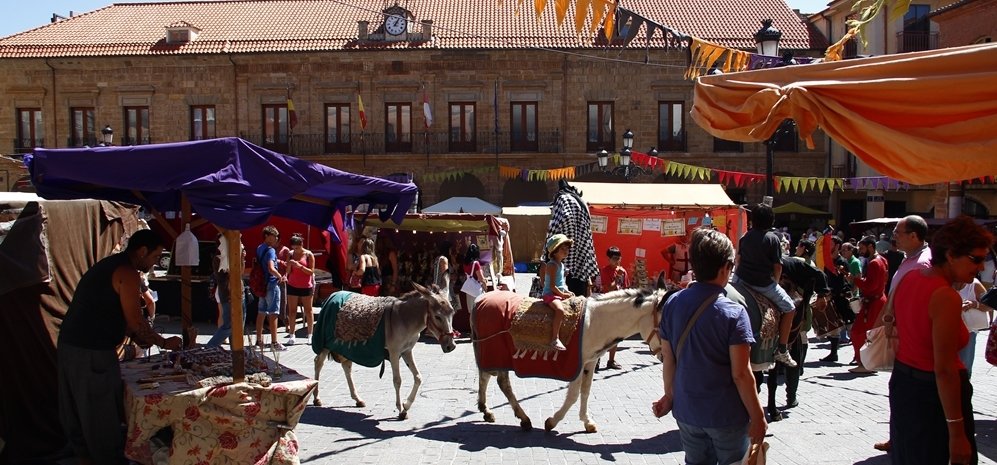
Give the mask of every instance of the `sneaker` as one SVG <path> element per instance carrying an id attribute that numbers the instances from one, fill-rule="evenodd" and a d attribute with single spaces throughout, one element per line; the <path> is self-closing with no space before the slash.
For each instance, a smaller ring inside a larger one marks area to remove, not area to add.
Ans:
<path id="1" fill-rule="evenodd" d="M 794 397 L 790 397 L 792 398 L 787 398 L 786 407 L 784 408 L 793 408 L 798 406 L 799 405 L 798 400 Z"/>
<path id="2" fill-rule="evenodd" d="M 289 346 L 293 346 L 296 342 L 296 338 L 292 335 L 288 335 L 285 341 L 285 345 Z"/>
<path id="3" fill-rule="evenodd" d="M 560 340 L 559 338 L 556 338 L 553 343 L 552 346 L 555 350 L 560 351 L 566 351 L 566 348 Z"/>
<path id="4" fill-rule="evenodd" d="M 775 361 L 783 364 L 790 368 L 794 368 L 798 366 L 797 362 L 788 354 L 788 351 L 780 352 L 781 351 L 776 351 L 774 358 Z"/>
<path id="5" fill-rule="evenodd" d="M 284 345 L 278 342 L 273 342 L 272 346 L 275 351 L 286 351 L 287 349 Z"/>
<path id="6" fill-rule="evenodd" d="M 833 353 L 819 360 L 822 362 L 837 362 L 838 360 L 838 355 Z"/>

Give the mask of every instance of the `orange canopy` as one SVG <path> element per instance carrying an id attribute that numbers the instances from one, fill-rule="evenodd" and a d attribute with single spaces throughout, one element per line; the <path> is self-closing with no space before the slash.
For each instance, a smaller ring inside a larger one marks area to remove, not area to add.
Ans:
<path id="1" fill-rule="evenodd" d="M 797 123 L 800 135 L 813 149 L 812 132 L 819 127 L 833 139 L 880 173 L 912 184 L 922 184 L 969 179 L 997 175 L 997 43 L 929 51 L 700 77 L 696 83 L 691 113 L 694 120 L 711 134 L 724 139 L 749 142 L 767 140 L 784 119 L 791 118 Z"/>

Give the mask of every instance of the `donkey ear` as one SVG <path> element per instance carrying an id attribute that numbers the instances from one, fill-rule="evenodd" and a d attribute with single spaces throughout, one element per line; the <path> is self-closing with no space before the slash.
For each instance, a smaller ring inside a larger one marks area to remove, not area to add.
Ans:
<path id="1" fill-rule="evenodd" d="M 422 294 L 428 294 L 429 290 L 423 286 L 415 282 L 411 283 L 415 290 Z"/>

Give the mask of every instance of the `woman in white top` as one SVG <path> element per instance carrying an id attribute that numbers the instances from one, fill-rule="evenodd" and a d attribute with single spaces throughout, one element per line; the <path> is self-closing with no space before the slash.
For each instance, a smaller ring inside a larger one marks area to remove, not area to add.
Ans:
<path id="1" fill-rule="evenodd" d="M 975 358 L 977 334 L 981 328 L 977 327 L 971 327 L 969 323 L 973 320 L 969 312 L 984 312 L 986 315 L 988 328 L 993 322 L 993 309 L 979 301 L 979 298 L 987 291 L 979 279 L 974 279 L 973 283 L 954 283 L 953 286 L 959 293 L 963 301 L 962 307 L 964 320 L 967 324 L 969 331 L 969 338 L 968 343 L 963 349 L 959 351 L 959 357 L 965 366 L 971 377 L 972 372 L 972 368 Z"/>

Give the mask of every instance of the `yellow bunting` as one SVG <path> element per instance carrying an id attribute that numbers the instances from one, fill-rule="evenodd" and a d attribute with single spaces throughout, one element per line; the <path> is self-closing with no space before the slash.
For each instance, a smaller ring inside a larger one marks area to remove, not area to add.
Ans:
<path id="1" fill-rule="evenodd" d="M 808 184 L 809 190 L 814 190 L 817 180 L 816 178 L 809 178 L 808 180 Z"/>
<path id="2" fill-rule="evenodd" d="M 556 16 L 557 23 L 558 27 L 562 25 L 567 13 L 568 5 L 569 7 L 570 0 L 555 0 L 555 4 L 554 4 Z"/>
<path id="3" fill-rule="evenodd" d="M 586 17 L 588 13 L 590 0 L 576 0 L 575 23 L 575 30 L 580 33 L 583 29 Z"/>
<path id="4" fill-rule="evenodd" d="M 534 1 L 538 19 L 541 15 L 546 6 L 547 0 L 534 0 Z"/>
<path id="5" fill-rule="evenodd" d="M 790 188 L 791 179 L 787 177 L 782 177 L 780 180 L 780 185 L 781 191 L 788 191 L 789 186 Z"/>

